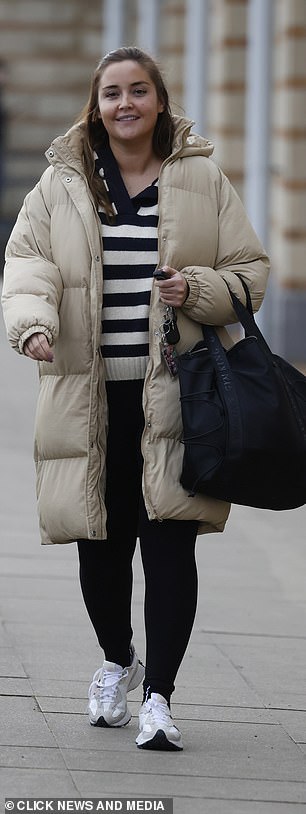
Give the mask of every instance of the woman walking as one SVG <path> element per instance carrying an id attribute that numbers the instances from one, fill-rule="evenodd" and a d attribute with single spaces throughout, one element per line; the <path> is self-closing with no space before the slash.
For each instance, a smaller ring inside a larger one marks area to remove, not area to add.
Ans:
<path id="1" fill-rule="evenodd" d="M 241 202 L 223 172 L 211 161 L 212 144 L 191 132 L 192 121 L 171 114 L 166 87 L 156 63 L 138 48 L 121 48 L 106 55 L 94 72 L 89 100 L 80 121 L 63 137 L 56 138 L 46 153 L 50 165 L 24 203 L 8 244 L 3 294 L 3 305 L 9 340 L 16 350 L 39 362 L 40 388 L 35 431 L 38 506 L 42 544 L 77 542 L 83 598 L 105 657 L 89 688 L 89 718 L 91 725 L 120 728 L 130 720 L 126 694 L 143 681 L 143 701 L 139 716 L 138 748 L 182 750 L 182 737 L 171 716 L 170 699 L 193 626 L 197 600 L 196 538 L 199 533 L 223 531 L 229 511 L 228 504 L 197 494 L 192 500 L 179 484 L 183 451 L 178 379 L 175 375 L 174 347 L 182 353 L 202 338 L 201 322 L 219 326 L 223 343 L 230 343 L 223 326 L 236 320 L 227 285 L 244 300 L 240 274 L 248 285 L 255 311 L 262 303 L 268 274 L 268 259 L 248 221 Z M 139 536 L 145 583 L 146 658 L 144 668 L 135 651 L 131 623 L 132 559 Z"/>

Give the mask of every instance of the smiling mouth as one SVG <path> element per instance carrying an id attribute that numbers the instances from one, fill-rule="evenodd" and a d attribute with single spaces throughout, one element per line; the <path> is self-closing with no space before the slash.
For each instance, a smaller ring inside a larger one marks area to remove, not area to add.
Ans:
<path id="1" fill-rule="evenodd" d="M 123 116 L 119 118 L 119 116 L 116 120 L 119 122 L 124 121 L 133 121 L 138 120 L 139 117 L 138 116 L 134 116 L 130 115 L 131 116 Z"/>

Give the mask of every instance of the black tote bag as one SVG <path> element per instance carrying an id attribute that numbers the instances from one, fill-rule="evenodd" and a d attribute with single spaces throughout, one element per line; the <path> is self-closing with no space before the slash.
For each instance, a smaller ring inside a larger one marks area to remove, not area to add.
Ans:
<path id="1" fill-rule="evenodd" d="M 272 353 L 254 319 L 249 291 L 245 283 L 241 279 L 247 298 L 247 307 L 230 291 L 234 309 L 246 336 L 226 352 L 212 326 L 202 326 L 204 339 L 192 349 L 178 357 L 179 380 L 180 384 L 184 451 L 181 484 L 192 496 L 197 492 L 238 504 L 277 510 L 294 509 L 306 503 L 306 377 L 282 358 Z"/>

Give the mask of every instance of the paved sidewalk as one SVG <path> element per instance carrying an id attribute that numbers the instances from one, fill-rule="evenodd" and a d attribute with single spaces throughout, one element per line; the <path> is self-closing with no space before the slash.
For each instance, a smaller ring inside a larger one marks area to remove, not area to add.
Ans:
<path id="1" fill-rule="evenodd" d="M 278 514 L 234 507 L 225 534 L 198 538 L 200 601 L 193 635 L 178 680 L 172 709 L 184 736 L 183 753 L 140 752 L 135 745 L 140 689 L 131 693 L 132 722 L 120 731 L 90 728 L 85 712 L 88 683 L 102 659 L 80 596 L 75 545 L 40 547 L 37 526 L 32 441 L 37 375 L 34 363 L 18 357 L 7 347 L 1 324 L 0 349 L 1 379 L 1 440 L 0 651 L 0 784 L 2 796 L 91 798 L 96 797 L 174 797 L 174 814 L 298 814 L 306 810 L 306 508 Z M 135 562 L 134 623 L 136 649 L 144 657 L 141 568 L 138 555 Z"/>

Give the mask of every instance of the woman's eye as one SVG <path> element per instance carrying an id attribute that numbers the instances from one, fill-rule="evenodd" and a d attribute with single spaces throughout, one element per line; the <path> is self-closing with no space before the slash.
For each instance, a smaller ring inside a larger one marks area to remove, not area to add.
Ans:
<path id="1" fill-rule="evenodd" d="M 119 97 L 120 93 L 118 90 L 110 90 L 105 93 L 105 98 L 113 100 Z M 145 88 L 136 88 L 133 90 L 133 94 L 137 96 L 142 96 L 146 94 L 147 92 Z"/>

